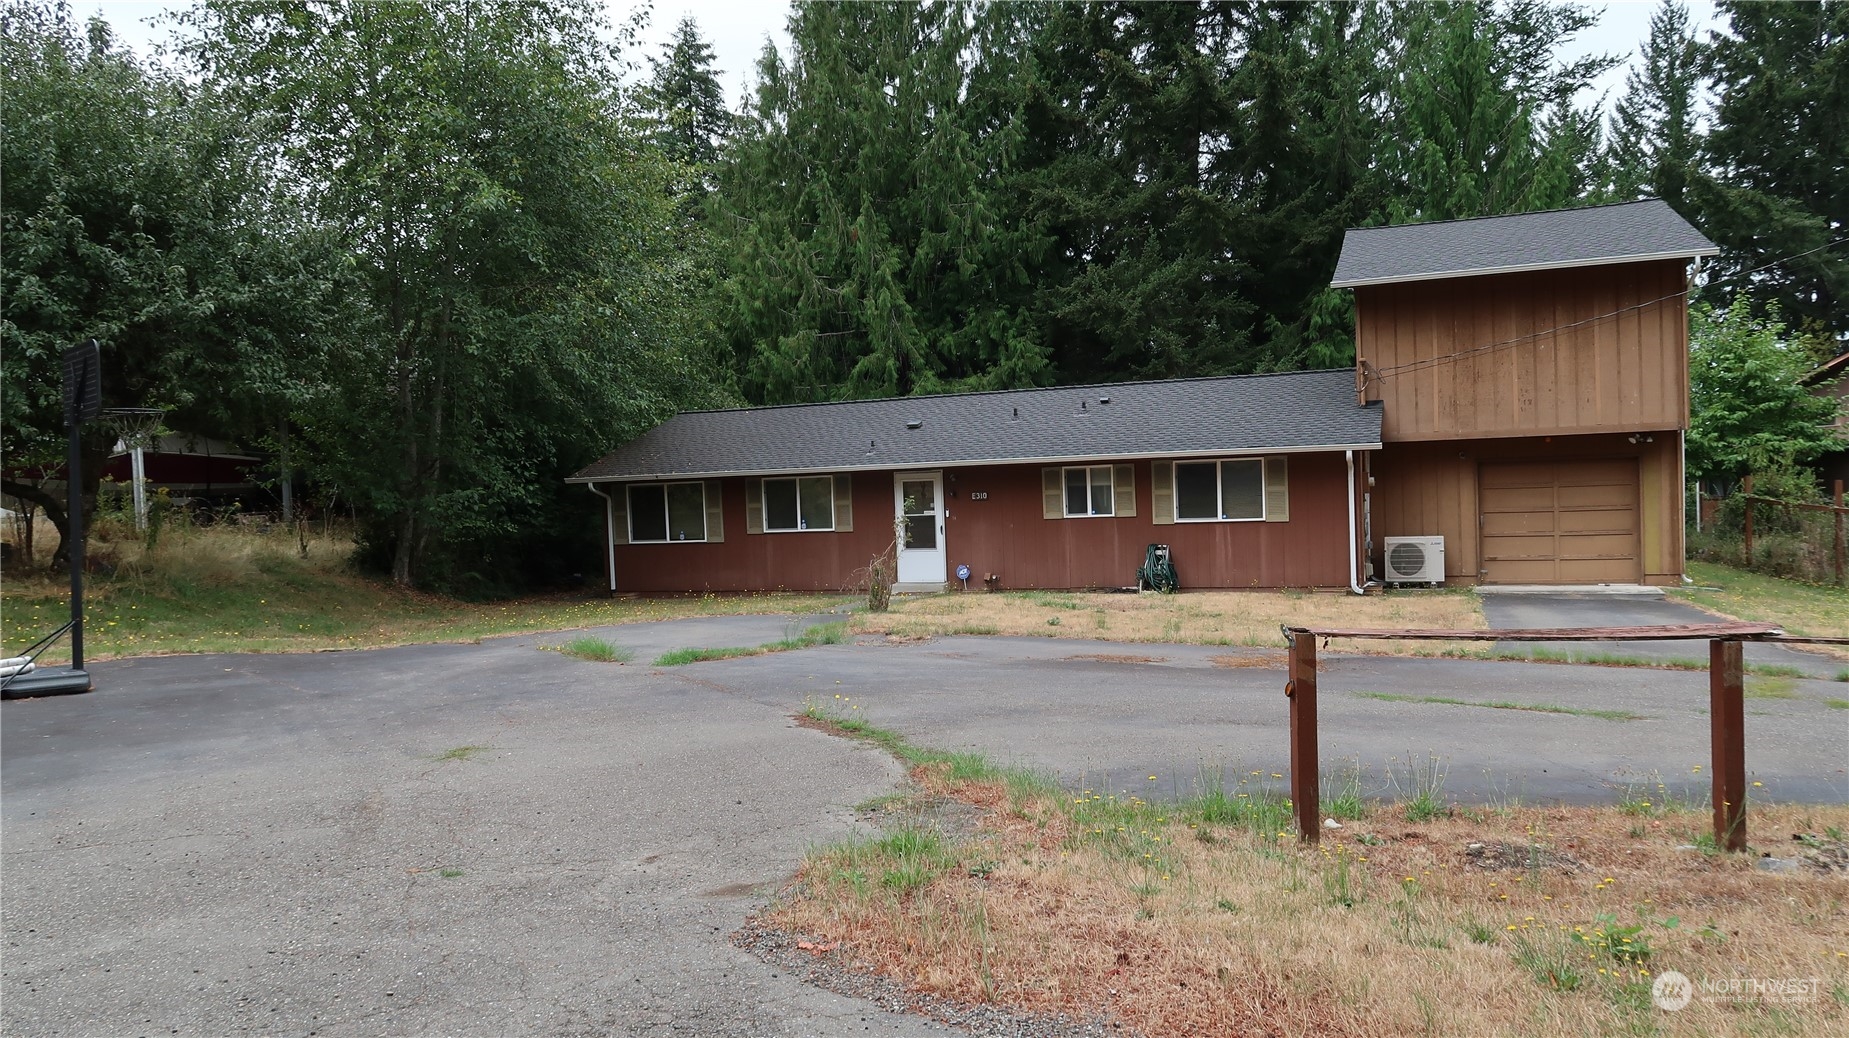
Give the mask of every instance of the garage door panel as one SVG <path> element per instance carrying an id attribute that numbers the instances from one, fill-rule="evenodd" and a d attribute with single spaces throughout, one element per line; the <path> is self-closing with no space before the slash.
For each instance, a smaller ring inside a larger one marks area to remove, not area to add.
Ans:
<path id="1" fill-rule="evenodd" d="M 1560 559 L 1555 566 L 1556 576 L 1550 581 L 1534 581 L 1568 584 L 1588 584 L 1622 582 L 1631 582 L 1636 579 L 1634 574 L 1629 574 L 1629 570 L 1633 568 L 1631 560 L 1598 559 L 1594 560 Z M 1614 576 L 1614 567 L 1622 569 L 1628 575 Z"/>
<path id="2" fill-rule="evenodd" d="M 1636 517 L 1635 509 L 1601 509 L 1600 510 L 1560 511 L 1553 516 L 1555 527 L 1562 537 L 1590 533 L 1620 533 L 1628 536 L 1633 533 Z"/>
<path id="3" fill-rule="evenodd" d="M 1486 513 L 1539 511 L 1553 508 L 1555 494 L 1553 486 L 1535 488 L 1523 487 L 1510 487 L 1482 490 L 1480 496 L 1482 510 Z"/>
<path id="4" fill-rule="evenodd" d="M 1487 561 L 1498 562 L 1548 560 L 1556 557 L 1557 553 L 1555 538 L 1550 537 L 1503 537 L 1486 539 L 1484 545 L 1484 557 Z"/>
<path id="5" fill-rule="evenodd" d="M 1598 484 L 1618 485 L 1635 488 L 1637 480 L 1636 461 L 1629 459 L 1602 461 L 1581 461 L 1556 463 L 1557 483 L 1562 487 Z"/>
<path id="6" fill-rule="evenodd" d="M 1542 560 L 1504 560 L 1493 564 L 1492 572 L 1499 574 L 1496 582 L 1518 584 L 1543 584 L 1560 582 L 1557 576 L 1558 566 L 1552 558 Z"/>
<path id="7" fill-rule="evenodd" d="M 1634 559 L 1634 537 L 1628 532 L 1613 534 L 1593 534 L 1558 537 L 1558 557 L 1565 559 L 1571 558 L 1584 559 Z"/>
<path id="8" fill-rule="evenodd" d="M 1621 508 L 1630 509 L 1635 507 L 1635 485 L 1622 485 L 1601 484 L 1597 485 L 1560 486 L 1556 498 L 1558 508 Z"/>
<path id="9" fill-rule="evenodd" d="M 1493 583 L 1580 583 L 1627 582 L 1639 579 L 1639 493 L 1637 464 L 1634 459 L 1601 459 L 1585 461 L 1486 463 L 1479 470 L 1480 537 L 1484 579 Z"/>
<path id="10" fill-rule="evenodd" d="M 1544 534 L 1551 536 L 1555 531 L 1556 514 L 1549 511 L 1528 511 L 1524 512 L 1511 512 L 1485 513 L 1482 519 L 1482 532 L 1486 539 L 1506 535 Z"/>

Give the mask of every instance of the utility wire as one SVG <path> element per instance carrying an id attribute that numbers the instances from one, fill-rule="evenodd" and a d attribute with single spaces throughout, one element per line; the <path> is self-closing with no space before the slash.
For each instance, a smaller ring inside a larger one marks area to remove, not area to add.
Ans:
<path id="1" fill-rule="evenodd" d="M 1376 369 L 1369 363 L 1368 381 L 1372 381 L 1507 348 L 1542 337 L 1558 334 L 1648 308 L 1672 299 L 1683 298 L 1690 294 L 1686 287 L 1681 290 L 1612 311 L 1565 324 L 1526 333 L 1507 339 L 1446 354 Z M 1849 241 L 1849 236 L 1845 236 L 1806 251 L 1779 258 L 1757 267 L 1720 278 L 1701 287 L 1705 289 L 1728 283 L 1825 250 Z"/>

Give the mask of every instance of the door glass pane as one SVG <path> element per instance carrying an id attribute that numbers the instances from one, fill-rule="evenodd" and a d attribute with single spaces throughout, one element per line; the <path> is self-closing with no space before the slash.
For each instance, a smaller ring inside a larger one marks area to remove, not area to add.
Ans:
<path id="1" fill-rule="evenodd" d="M 800 479 L 800 521 L 802 529 L 815 530 L 833 530 L 833 478 L 824 476 Z"/>
<path id="2" fill-rule="evenodd" d="M 1263 463 L 1259 460 L 1222 462 L 1222 494 L 1225 519 L 1262 519 L 1264 514 L 1263 497 Z"/>
<path id="3" fill-rule="evenodd" d="M 1220 517 L 1217 495 L 1215 462 L 1201 463 L 1179 463 L 1175 465 L 1175 486 L 1176 516 L 1180 519 L 1216 519 Z"/>
<path id="4" fill-rule="evenodd" d="M 637 542 L 662 541 L 667 539 L 666 510 L 664 500 L 664 487 L 659 484 L 630 486 L 628 493 L 628 506 L 630 525 L 630 540 Z"/>
<path id="5" fill-rule="evenodd" d="M 1090 468 L 1091 496 L 1092 514 L 1106 516 L 1113 515 L 1112 470 L 1108 465 Z"/>
<path id="6" fill-rule="evenodd" d="M 935 483 L 929 480 L 908 480 L 901 483 L 903 504 L 903 511 L 908 515 L 927 513 L 936 514 Z"/>
<path id="7" fill-rule="evenodd" d="M 764 526 L 766 530 L 783 531 L 799 529 L 798 518 L 797 481 L 793 479 L 768 479 L 763 481 Z"/>
<path id="8" fill-rule="evenodd" d="M 1087 488 L 1086 470 L 1081 468 L 1070 468 L 1065 470 L 1065 511 L 1068 516 L 1083 516 L 1089 514 L 1089 506 Z"/>
<path id="9" fill-rule="evenodd" d="M 937 529 L 935 513 L 923 515 L 908 515 L 904 521 L 905 541 L 903 547 L 909 550 L 935 550 L 937 543 Z"/>
<path id="10" fill-rule="evenodd" d="M 704 486 L 699 483 L 670 484 L 667 488 L 667 510 L 670 541 L 705 541 L 705 517 Z"/>

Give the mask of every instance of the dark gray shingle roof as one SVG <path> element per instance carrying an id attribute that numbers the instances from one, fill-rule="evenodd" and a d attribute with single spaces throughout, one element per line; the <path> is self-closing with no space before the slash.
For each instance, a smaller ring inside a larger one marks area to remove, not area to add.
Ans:
<path id="1" fill-rule="evenodd" d="M 1350 288 L 1364 285 L 1645 260 L 1714 255 L 1718 249 L 1662 200 L 1649 199 L 1628 203 L 1464 220 L 1348 229 L 1331 287 Z"/>
<path id="2" fill-rule="evenodd" d="M 928 396 L 685 413 L 675 416 L 571 477 L 571 481 L 917 467 L 995 462 L 1027 462 L 1199 454 L 1378 447 L 1382 416 L 1378 405 L 1357 406 L 1352 369 Z"/>

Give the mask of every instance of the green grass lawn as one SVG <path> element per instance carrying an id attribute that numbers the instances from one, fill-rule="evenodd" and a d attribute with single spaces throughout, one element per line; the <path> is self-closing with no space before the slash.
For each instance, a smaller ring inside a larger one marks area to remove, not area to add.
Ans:
<path id="1" fill-rule="evenodd" d="M 613 600 L 584 592 L 474 603 L 401 589 L 353 572 L 343 561 L 351 546 L 337 538 L 311 544 L 308 558 L 301 558 L 288 538 L 229 530 L 191 532 L 150 553 L 122 551 L 123 560 L 115 576 L 91 578 L 86 589 L 86 657 L 92 659 L 174 653 L 309 651 L 438 642 L 467 642 L 494 635 L 571 629 L 690 616 L 816 612 L 847 602 L 840 595 L 770 594 Z M 0 589 L 0 646 L 11 656 L 68 619 L 68 586 L 61 577 L 19 574 L 15 568 Z M 41 657 L 45 663 L 68 662 L 68 641 Z"/>
<path id="2" fill-rule="evenodd" d="M 1849 637 L 1849 589 L 1781 579 L 1718 564 L 1692 561 L 1688 565 L 1689 575 L 1696 582 L 1693 588 L 1672 590 L 1671 594 L 1684 601 L 1731 618 L 1780 624 L 1790 634 L 1817 637 Z"/>

